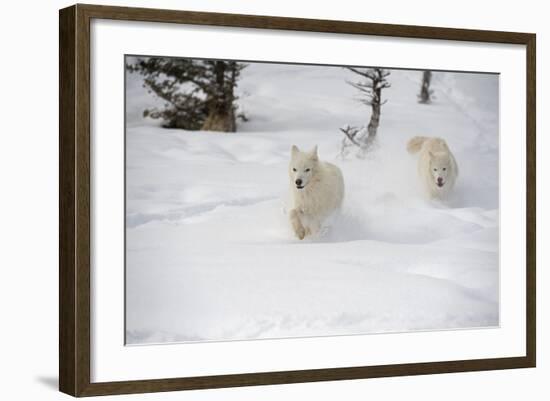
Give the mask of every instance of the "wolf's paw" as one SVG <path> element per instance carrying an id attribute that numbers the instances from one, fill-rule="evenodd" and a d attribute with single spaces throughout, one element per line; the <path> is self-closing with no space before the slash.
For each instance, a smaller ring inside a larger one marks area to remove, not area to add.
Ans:
<path id="1" fill-rule="evenodd" d="M 303 240 L 305 238 L 306 234 L 306 230 L 302 227 L 299 227 L 295 228 L 295 233 L 298 238 L 298 239 Z"/>

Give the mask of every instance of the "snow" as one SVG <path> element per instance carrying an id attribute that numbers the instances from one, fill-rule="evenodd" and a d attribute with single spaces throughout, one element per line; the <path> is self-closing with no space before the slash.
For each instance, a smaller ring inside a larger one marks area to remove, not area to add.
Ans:
<path id="1" fill-rule="evenodd" d="M 355 74 L 338 67 L 251 63 L 242 73 L 239 104 L 251 121 L 240 123 L 236 134 L 160 129 L 160 122 L 141 117 L 144 107 L 161 103 L 142 88 L 140 75 L 127 74 L 127 119 L 126 148 L 127 178 L 126 343 L 135 344 L 195 341 L 213 341 L 493 327 L 499 325 L 499 258 L 498 75 L 433 72 L 434 101 L 429 105 L 417 104 L 422 71 L 393 70 L 387 79 L 392 85 L 384 91 L 378 147 L 363 160 L 351 155 L 344 160 L 338 157 L 343 136 L 339 127 L 366 125 L 371 110 L 357 100 L 358 92 L 345 82 L 356 79 Z M 285 212 L 287 195 L 287 164 L 292 143 L 307 150 L 318 143 L 320 157 L 341 167 L 347 185 L 343 210 L 322 237 L 300 241 L 292 236 Z M 415 135 L 445 137 L 456 157 L 461 171 L 453 197 L 445 202 L 424 199 L 416 175 L 416 160 L 405 151 L 406 140 Z"/>

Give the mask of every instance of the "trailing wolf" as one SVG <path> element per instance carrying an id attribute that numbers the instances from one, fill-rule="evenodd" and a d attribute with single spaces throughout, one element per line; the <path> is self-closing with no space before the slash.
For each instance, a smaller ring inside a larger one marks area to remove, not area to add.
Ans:
<path id="1" fill-rule="evenodd" d="M 426 137 L 416 136 L 409 140 L 407 144 L 407 149 L 410 154 L 419 154 L 418 159 L 418 172 L 428 197 L 443 199 L 452 191 L 458 176 L 458 166 L 454 157 L 445 140 L 435 137 Z"/>
<path id="2" fill-rule="evenodd" d="M 289 219 L 295 235 L 301 240 L 308 236 L 312 236 L 319 233 L 326 218 L 340 209 L 344 196 L 344 181 L 343 176 L 339 168 L 331 163 L 320 161 L 318 156 L 317 145 L 309 152 L 301 152 L 294 144 L 291 149 L 291 154 L 288 172 L 290 181 L 291 207 L 289 211 Z"/>

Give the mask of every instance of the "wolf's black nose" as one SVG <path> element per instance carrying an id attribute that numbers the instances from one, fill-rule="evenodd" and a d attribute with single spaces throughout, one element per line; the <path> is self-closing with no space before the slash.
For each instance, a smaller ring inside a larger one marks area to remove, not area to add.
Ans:
<path id="1" fill-rule="evenodd" d="M 437 180 L 438 183 L 442 183 L 443 179 L 442 177 L 438 177 Z"/>
<path id="2" fill-rule="evenodd" d="M 302 181 L 301 179 L 297 179 L 295 182 L 296 185 L 300 186 L 302 185 Z"/>

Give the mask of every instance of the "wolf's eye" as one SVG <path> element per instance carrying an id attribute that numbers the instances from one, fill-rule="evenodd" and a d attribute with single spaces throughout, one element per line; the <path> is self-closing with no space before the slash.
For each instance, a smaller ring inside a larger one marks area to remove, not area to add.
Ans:
<path id="1" fill-rule="evenodd" d="M 310 170 L 310 168 L 308 168 L 304 170 L 306 171 L 304 172 L 309 172 Z"/>
<path id="2" fill-rule="evenodd" d="M 437 171 L 437 168 L 432 169 L 435 171 Z"/>
<path id="3" fill-rule="evenodd" d="M 441 169 L 444 171 L 446 171 L 446 168 Z"/>
<path id="4" fill-rule="evenodd" d="M 292 172 L 296 172 L 297 171 L 296 168 L 291 169 L 294 171 Z"/>

